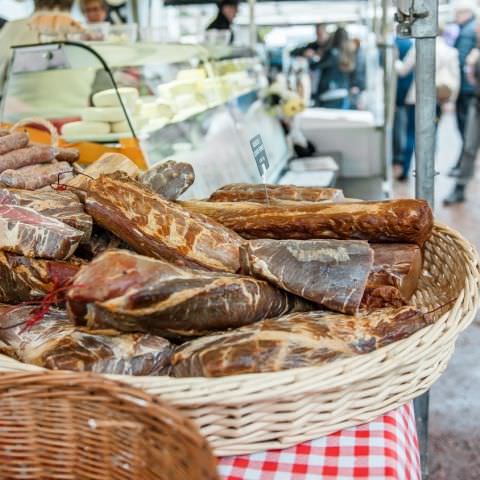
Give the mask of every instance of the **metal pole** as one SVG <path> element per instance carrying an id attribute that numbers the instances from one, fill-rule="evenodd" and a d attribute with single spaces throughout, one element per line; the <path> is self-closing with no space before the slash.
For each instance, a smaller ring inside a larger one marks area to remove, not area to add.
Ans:
<path id="1" fill-rule="evenodd" d="M 399 22 L 398 31 L 400 35 L 416 38 L 416 79 L 415 146 L 416 168 L 415 193 L 417 198 L 425 199 L 434 207 L 435 151 L 435 128 L 436 106 L 435 69 L 436 37 L 438 30 L 438 0 L 398 0 L 396 20 Z M 419 437 L 423 480 L 428 479 L 428 438 L 429 396 L 428 392 L 414 401 L 417 428 Z"/>
<path id="2" fill-rule="evenodd" d="M 434 199 L 435 157 L 435 137 L 436 99 L 435 76 L 436 38 L 420 38 L 416 40 L 416 68 L 415 75 L 416 97 L 415 124 L 415 147 L 416 169 L 415 185 L 416 197 L 427 200 L 433 207 Z"/>
<path id="3" fill-rule="evenodd" d="M 248 1 L 249 11 L 249 44 L 252 49 L 256 49 L 257 39 L 257 32 L 255 14 L 255 6 L 256 0 L 250 0 Z"/>

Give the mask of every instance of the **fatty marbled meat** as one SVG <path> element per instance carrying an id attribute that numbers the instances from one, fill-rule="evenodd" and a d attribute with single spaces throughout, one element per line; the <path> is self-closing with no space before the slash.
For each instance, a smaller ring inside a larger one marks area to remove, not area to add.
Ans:
<path id="1" fill-rule="evenodd" d="M 60 287 L 66 286 L 79 270 L 82 265 L 78 262 L 67 262 L 55 260 L 34 259 L 5 252 L 0 252 L 0 302 L 14 304 L 27 301 L 37 300 L 49 293 Z"/>
<path id="2" fill-rule="evenodd" d="M 153 167 L 142 175 L 139 180 L 143 184 L 147 186 L 157 193 L 161 195 L 168 200 L 175 200 L 181 196 L 194 182 L 195 176 L 193 168 L 189 163 L 177 162 L 170 160 Z"/>
<path id="3" fill-rule="evenodd" d="M 64 183 L 73 178 L 74 172 L 71 165 L 66 162 L 53 162 L 53 163 L 29 165 L 14 170 L 10 169 L 3 171 L 0 175 L 0 183 L 7 187 L 31 190 L 36 190 L 58 183 Z"/>
<path id="4" fill-rule="evenodd" d="M 302 239 L 355 239 L 378 243 L 413 243 L 421 245 L 429 238 L 433 225 L 433 215 L 427 201 L 411 199 L 389 200 L 391 201 L 348 203 L 327 203 L 290 205 L 263 205 L 245 202 L 220 202 L 190 201 L 178 202 L 186 209 L 194 213 L 205 215 L 235 231 L 245 238 Z"/>
<path id="5" fill-rule="evenodd" d="M 357 313 L 373 263 L 373 252 L 366 241 L 322 240 L 267 240 L 251 240 L 241 248 L 241 256 L 242 272 L 267 281 L 287 291 L 307 299 L 334 311 L 351 314 Z"/>
<path id="6" fill-rule="evenodd" d="M 267 318 L 284 314 L 299 306 L 295 298 L 263 281 L 248 277 L 223 273 L 189 269 L 126 251 L 107 251 L 80 270 L 67 294 L 67 307 L 70 315 L 77 323 L 94 329 L 111 328 L 126 332 L 140 331 L 173 338 L 185 338 L 199 336 L 215 331 L 242 326 Z"/>
<path id="7" fill-rule="evenodd" d="M 331 201 L 336 202 L 344 200 L 343 192 L 337 188 L 309 187 L 289 185 L 255 184 L 238 183 L 226 185 L 217 190 L 210 196 L 209 201 L 214 202 L 248 202 L 278 204 L 287 203 L 292 201 L 307 202 L 320 202 Z"/>
<path id="8" fill-rule="evenodd" d="M 75 194 L 71 192 L 39 191 L 32 191 L 17 189 L 0 188 L 0 204 L 5 205 L 15 205 L 28 207 L 44 215 L 53 217 L 85 233 L 81 242 L 87 242 L 92 234 L 93 221 L 91 217 L 85 213 L 83 205 Z"/>
<path id="9" fill-rule="evenodd" d="M 280 318 L 269 319 L 231 331 L 208 336 L 188 342 L 178 347 L 172 359 L 172 374 L 177 377 L 216 377 L 249 373 L 272 372 L 295 368 L 320 365 L 338 358 L 345 358 L 370 352 L 407 337 L 424 327 L 432 323 L 431 317 L 412 307 L 403 307 L 398 309 L 382 309 L 371 312 L 362 312 L 355 317 L 324 311 L 291 314 Z"/>
<path id="10" fill-rule="evenodd" d="M 235 273 L 239 268 L 239 248 L 243 240 L 234 232 L 204 216 L 190 213 L 178 205 L 163 198 L 121 172 L 110 175 L 103 175 L 89 184 L 85 203 L 87 211 L 99 225 L 108 230 L 127 243 L 138 252 L 146 255 L 165 259 L 180 265 Z"/>
<path id="11" fill-rule="evenodd" d="M 30 208 L 11 205 L 0 205 L 0 250 L 11 252 L 26 256 L 51 259 L 67 259 L 73 254 L 84 234 L 80 231 L 73 228 L 53 218 L 41 214 Z"/>
<path id="12" fill-rule="evenodd" d="M 18 306 L 0 305 L 0 351 L 25 363 L 55 370 L 89 371 L 106 374 L 151 375 L 168 374 L 171 354 L 173 350 L 171 344 L 164 338 L 141 334 L 120 334 L 114 331 L 92 332 L 85 332 L 79 329 L 68 318 L 65 312 L 52 308 L 41 321 L 28 328 L 25 323 L 32 317 L 32 306 Z"/>

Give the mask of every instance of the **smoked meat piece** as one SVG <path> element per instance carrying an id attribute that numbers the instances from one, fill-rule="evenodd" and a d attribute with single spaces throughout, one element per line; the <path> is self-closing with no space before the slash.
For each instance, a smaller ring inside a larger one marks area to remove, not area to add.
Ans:
<path id="1" fill-rule="evenodd" d="M 8 187 L 31 190 L 35 190 L 57 183 L 64 183 L 73 177 L 74 173 L 71 165 L 66 162 L 57 162 L 53 163 L 26 166 L 15 170 L 5 170 L 0 175 L 0 183 Z"/>
<path id="2" fill-rule="evenodd" d="M 179 202 L 183 207 L 192 212 L 206 215 L 227 227 L 234 230 L 245 238 L 304 239 L 326 238 L 333 239 L 355 239 L 378 243 L 415 243 L 421 246 L 429 238 L 433 225 L 433 214 L 426 200 L 401 199 L 380 202 L 299 204 L 299 205 L 270 206 L 244 202 L 219 202 L 189 201 Z"/>
<path id="3" fill-rule="evenodd" d="M 28 301 L 37 300 L 47 294 L 59 287 L 66 286 L 69 281 L 71 281 L 80 268 L 80 263 L 67 262 L 55 260 L 34 259 L 5 252 L 0 252 L 0 302 L 13 304 Z"/>
<path id="4" fill-rule="evenodd" d="M 119 248 L 127 248 L 122 240 L 111 233 L 97 226 L 94 226 L 91 237 L 88 242 L 81 243 L 75 254 L 76 256 L 86 260 L 91 260 L 107 250 Z"/>
<path id="5" fill-rule="evenodd" d="M 353 315 L 359 308 L 373 261 L 373 253 L 367 242 L 355 240 L 350 241 L 340 240 L 267 240 L 251 240 L 241 248 L 241 260 L 242 272 L 267 281 L 285 290 L 332 310 Z"/>
<path id="6" fill-rule="evenodd" d="M 272 372 L 301 367 L 317 366 L 333 360 L 370 352 L 411 335 L 420 329 L 432 323 L 431 317 L 411 307 L 405 307 L 398 309 L 383 309 L 368 313 L 362 312 L 356 317 L 324 311 L 291 314 L 280 318 L 266 320 L 231 331 L 208 336 L 191 341 L 178 347 L 172 359 L 173 375 L 177 377 L 193 377 L 197 376 L 214 377 L 249 373 Z"/>
<path id="7" fill-rule="evenodd" d="M 10 133 L 4 131 L 5 134 L 0 135 L 0 156 L 9 152 L 27 147 L 29 140 L 28 134 L 23 132 L 16 132 Z"/>
<path id="8" fill-rule="evenodd" d="M 55 159 L 56 150 L 52 147 L 45 145 L 35 145 L 22 148 L 17 150 L 13 150 L 0 156 L 0 172 L 13 169 L 14 170 L 24 167 L 37 164 L 50 163 Z M 0 176 L 0 181 L 3 181 Z M 4 140 L 5 136 L 1 139 Z"/>
<path id="9" fill-rule="evenodd" d="M 422 267 L 422 254 L 421 250 L 417 245 L 409 244 L 372 244 L 371 247 L 374 252 L 374 264 L 367 285 L 370 289 L 383 286 L 391 286 L 398 289 L 403 300 L 408 302 L 417 288 L 418 282 Z"/>
<path id="10" fill-rule="evenodd" d="M 193 183 L 195 179 L 193 167 L 188 163 L 171 161 L 171 160 L 157 165 L 143 174 L 140 178 L 140 182 L 147 186 L 157 193 L 169 200 L 175 200 L 181 196 Z"/>
<path id="11" fill-rule="evenodd" d="M 342 190 L 333 188 L 313 187 L 308 187 L 289 185 L 255 184 L 238 183 L 226 185 L 216 191 L 210 196 L 209 201 L 216 202 L 249 202 L 277 204 L 294 201 L 309 202 L 342 201 L 344 198 Z"/>
<path id="12" fill-rule="evenodd" d="M 88 241 L 92 233 L 93 222 L 91 217 L 85 213 L 84 208 L 82 204 L 74 193 L 70 192 L 42 191 L 30 191 L 18 189 L 14 189 L 0 188 L 0 204 L 7 205 L 17 205 L 31 208 L 41 214 L 53 217 L 83 232 L 84 236 L 82 242 Z"/>
<path id="13" fill-rule="evenodd" d="M 297 306 L 295 300 L 286 293 L 261 280 L 237 275 L 189 269 L 126 251 L 117 250 L 106 252 L 81 269 L 67 293 L 67 305 L 70 316 L 76 323 L 93 329 L 112 328 L 125 332 L 139 331 L 174 338 L 193 337 L 220 330 L 242 326 L 267 318 L 287 313 Z"/>
<path id="14" fill-rule="evenodd" d="M 51 259 L 67 259 L 73 254 L 83 236 L 83 232 L 75 229 L 53 218 L 42 215 L 30 208 L 10 205 L 0 205 L 0 249 L 29 257 L 35 257 Z"/>
<path id="15" fill-rule="evenodd" d="M 236 272 L 239 268 L 239 248 L 243 240 L 234 232 L 204 216 L 190 213 L 176 204 L 169 201 L 122 173 L 104 175 L 90 183 L 86 200 L 86 210 L 98 224 L 124 241 L 139 253 L 158 258 L 162 258 L 180 265 L 221 271 Z"/>
<path id="16" fill-rule="evenodd" d="M 0 350 L 22 362 L 56 370 L 89 371 L 106 374 L 151 375 L 168 374 L 171 354 L 173 350 L 171 344 L 164 338 L 141 334 L 120 334 L 114 331 L 94 332 L 85 332 L 76 328 L 63 311 L 51 309 L 41 321 L 26 329 L 26 323 L 32 315 L 32 306 L 18 306 L 0 305 Z"/>

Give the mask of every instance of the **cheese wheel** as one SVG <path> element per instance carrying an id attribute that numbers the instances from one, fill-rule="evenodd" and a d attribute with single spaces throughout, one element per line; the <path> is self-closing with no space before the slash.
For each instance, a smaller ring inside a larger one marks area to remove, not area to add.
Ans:
<path id="1" fill-rule="evenodd" d="M 123 121 L 125 118 L 125 113 L 121 107 L 91 107 L 84 110 L 82 114 L 82 118 L 84 121 L 95 122 L 106 122 L 111 123 Z"/>
<path id="2" fill-rule="evenodd" d="M 164 117 L 168 119 L 172 118 L 174 114 L 173 108 L 172 108 L 171 104 L 167 103 L 168 102 L 157 101 L 156 106 L 157 110 L 156 114 L 160 117 Z"/>
<path id="3" fill-rule="evenodd" d="M 149 102 L 142 102 L 141 107 L 139 113 L 139 115 L 148 119 L 155 118 L 157 115 L 157 106 L 156 102 L 152 101 L 147 101 Z"/>
<path id="4" fill-rule="evenodd" d="M 206 78 L 206 74 L 205 70 L 201 69 L 186 69 L 184 70 L 180 70 L 177 74 L 177 80 L 184 81 L 192 81 L 203 80 Z"/>
<path id="5" fill-rule="evenodd" d="M 99 107 L 119 107 L 120 103 L 115 89 L 109 89 L 97 93 L 93 95 L 92 100 L 94 106 Z M 117 89 L 126 107 L 133 111 L 136 103 L 139 97 L 138 90 L 132 87 L 124 87 Z"/>
<path id="6" fill-rule="evenodd" d="M 112 124 L 112 133 L 131 133 L 129 125 L 127 121 L 123 120 L 124 121 L 117 122 Z M 133 128 L 137 131 L 144 127 L 148 121 L 148 119 L 140 118 L 141 117 L 136 117 L 132 119 L 132 124 Z"/>
<path id="7" fill-rule="evenodd" d="M 107 134 L 111 132 L 111 128 L 109 123 L 101 122 L 77 121 L 69 123 L 63 125 L 61 130 L 63 135 L 69 136 L 84 135 L 100 135 Z"/>

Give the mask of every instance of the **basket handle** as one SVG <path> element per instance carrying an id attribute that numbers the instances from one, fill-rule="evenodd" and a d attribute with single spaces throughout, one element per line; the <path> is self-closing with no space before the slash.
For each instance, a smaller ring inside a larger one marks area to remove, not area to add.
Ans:
<path id="1" fill-rule="evenodd" d="M 58 147 L 59 143 L 59 137 L 58 132 L 55 126 L 49 121 L 43 118 L 39 117 L 29 117 L 19 121 L 12 126 L 10 130 L 12 132 L 17 129 L 21 127 L 26 126 L 30 124 L 37 124 L 41 125 L 46 128 L 49 132 L 51 137 L 51 147 Z"/>

